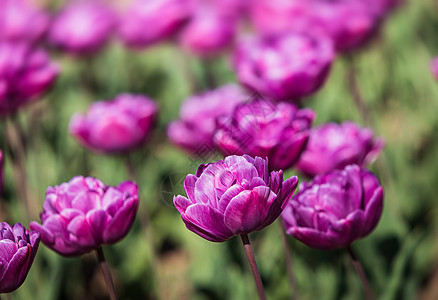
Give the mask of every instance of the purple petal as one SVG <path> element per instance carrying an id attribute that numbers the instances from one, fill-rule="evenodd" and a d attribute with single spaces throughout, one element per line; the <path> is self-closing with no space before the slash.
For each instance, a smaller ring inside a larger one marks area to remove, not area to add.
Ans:
<path id="1" fill-rule="evenodd" d="M 30 267 L 31 253 L 32 253 L 30 245 L 19 248 L 10 261 L 8 266 L 0 280 L 2 283 L 2 293 L 7 293 L 11 292 L 19 287 L 23 283 L 26 276 Z"/>
<path id="2" fill-rule="evenodd" d="M 277 195 L 272 192 L 268 187 L 260 186 L 251 191 L 243 191 L 232 199 L 225 211 L 224 218 L 225 216 L 225 225 L 235 234 L 248 233 L 261 228 L 258 228 L 266 217 L 272 204 L 275 200 Z M 277 216 L 281 213 L 279 212 Z"/>
<path id="3" fill-rule="evenodd" d="M 198 179 L 199 178 L 192 174 L 188 174 L 184 180 L 184 189 L 187 195 L 187 197 L 193 201 L 194 201 L 195 197 L 195 186 L 196 182 Z"/>
<path id="4" fill-rule="evenodd" d="M 299 240 L 305 244 L 310 247 L 315 248 L 322 250 L 330 250 L 338 248 L 338 245 L 333 243 L 332 241 L 328 239 L 326 234 L 322 232 L 312 228 L 302 227 L 291 227 L 287 229 L 287 234 L 288 234 Z"/>
<path id="5" fill-rule="evenodd" d="M 70 238 L 71 242 L 75 244 L 79 247 L 84 249 L 93 248 L 96 246 L 96 242 L 93 236 L 89 225 L 84 215 L 78 215 L 68 224 L 67 229 L 70 234 Z"/>
<path id="6" fill-rule="evenodd" d="M 103 234 L 105 229 L 111 218 L 104 210 L 100 209 L 94 209 L 96 210 L 89 211 L 86 216 L 86 219 L 89 225 L 91 232 L 96 243 L 97 244 L 101 244 L 103 241 Z"/>
<path id="7" fill-rule="evenodd" d="M 224 193 L 219 201 L 219 203 L 218 208 L 221 213 L 224 213 L 229 203 L 232 199 L 233 198 L 243 191 L 245 189 L 241 186 L 239 185 L 235 185 L 230 188 Z"/>
<path id="8" fill-rule="evenodd" d="M 185 213 L 188 207 L 193 204 L 190 200 L 183 196 L 179 195 L 178 196 L 174 196 L 173 202 L 179 213 L 181 214 Z"/>
<path id="9" fill-rule="evenodd" d="M 82 192 L 81 192 L 75 196 L 72 202 L 72 207 L 81 211 L 85 214 L 89 211 L 101 207 L 101 196 L 97 192 L 90 190 Z"/>
<path id="10" fill-rule="evenodd" d="M 187 228 L 192 231 L 211 241 L 224 241 L 232 237 L 233 233 L 225 226 L 224 221 L 224 216 L 220 212 L 205 204 L 198 203 L 188 207 L 186 213 L 182 215 L 183 220 L 186 224 Z"/>
<path id="11" fill-rule="evenodd" d="M 124 237 L 128 232 L 132 226 L 134 222 L 138 206 L 138 197 L 134 196 L 127 200 L 125 202 L 123 206 L 116 214 L 108 224 L 103 235 L 104 243 L 111 244 L 116 242 Z"/>
<path id="12" fill-rule="evenodd" d="M 383 208 L 383 198 L 384 194 L 382 186 L 380 187 L 375 190 L 373 195 L 369 201 L 365 210 L 365 217 L 362 234 L 361 235 L 362 237 L 368 235 L 376 226 L 381 216 Z"/>

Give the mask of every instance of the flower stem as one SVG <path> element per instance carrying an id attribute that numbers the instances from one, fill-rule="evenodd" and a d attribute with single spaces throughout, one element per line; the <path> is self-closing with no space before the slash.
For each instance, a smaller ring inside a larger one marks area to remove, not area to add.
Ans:
<path id="1" fill-rule="evenodd" d="M 10 120 L 6 120 L 3 125 L 4 129 L 4 134 L 6 141 L 7 149 L 13 165 L 14 171 L 14 183 L 17 195 L 22 204 L 25 208 L 27 217 L 29 221 L 37 217 L 37 209 L 31 195 L 27 179 L 26 168 L 26 153 L 24 143 L 24 134 L 19 125 L 15 116 Z"/>
<path id="2" fill-rule="evenodd" d="M 291 251 L 283 222 L 279 219 L 277 222 L 279 223 L 282 239 L 283 249 L 287 272 L 290 286 L 292 291 L 291 300 L 298 299 L 298 289 L 293 270 L 293 267 Z"/>
<path id="3" fill-rule="evenodd" d="M 365 125 L 374 127 L 373 124 L 373 120 L 368 107 L 365 102 L 361 92 L 359 86 L 357 79 L 357 75 L 353 57 L 348 55 L 347 60 L 347 80 L 349 91 L 356 106 L 358 110 Z"/>
<path id="4" fill-rule="evenodd" d="M 357 272 L 360 278 L 366 295 L 366 299 L 369 300 L 373 300 L 374 298 L 373 292 L 370 286 L 365 273 L 360 262 L 350 246 L 347 246 L 347 249 L 352 260 L 353 265 Z"/>
<path id="5" fill-rule="evenodd" d="M 257 266 L 250 242 L 247 234 L 241 234 L 240 236 L 251 267 L 251 268 L 257 288 L 260 300 L 265 300 L 266 298 L 262 281 Z"/>
<path id="6" fill-rule="evenodd" d="M 103 273 L 106 284 L 109 294 L 111 300 L 117 300 L 117 297 L 114 286 L 108 266 L 105 259 L 102 247 L 98 247 L 100 248 L 95 249 L 96 256 Z"/>

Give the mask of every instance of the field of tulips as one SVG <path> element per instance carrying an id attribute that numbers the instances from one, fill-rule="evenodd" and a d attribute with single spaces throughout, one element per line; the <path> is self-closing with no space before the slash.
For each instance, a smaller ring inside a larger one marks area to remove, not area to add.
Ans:
<path id="1" fill-rule="evenodd" d="M 0 0 L 0 298 L 13 300 L 136 299 L 166 300 L 243 299 L 414 299 L 427 300 L 438 299 L 438 130 L 438 2 L 432 0 L 211 0 Z"/>

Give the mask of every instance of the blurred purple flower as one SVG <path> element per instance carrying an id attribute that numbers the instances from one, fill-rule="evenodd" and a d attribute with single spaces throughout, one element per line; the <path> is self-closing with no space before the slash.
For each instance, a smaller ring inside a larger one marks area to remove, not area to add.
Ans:
<path id="1" fill-rule="evenodd" d="M 264 0 L 256 0 L 251 11 L 251 18 L 258 31 L 265 35 L 278 34 L 293 31 L 310 33 L 314 35 L 324 35 L 330 37 L 333 41 L 337 50 L 343 52 L 354 50 L 368 41 L 374 34 L 377 30 L 384 13 L 384 9 L 381 0 L 372 0 L 382 5 L 379 9 L 376 4 L 370 4 L 369 1 L 359 0 L 332 1 L 330 0 L 289 0 L 280 2 Z"/>
<path id="2" fill-rule="evenodd" d="M 380 153 L 384 145 L 384 139 L 374 137 L 372 130 L 368 128 L 362 128 L 352 122 L 347 121 L 341 124 L 331 123 L 324 124 L 310 130 L 310 137 L 306 148 L 297 164 L 297 169 L 311 177 L 337 169 L 341 169 L 350 164 L 356 164 L 362 167 L 365 167 L 374 161 Z"/>
<path id="3" fill-rule="evenodd" d="M 229 84 L 216 89 L 193 96 L 185 100 L 180 109 L 180 120 L 174 121 L 170 123 L 168 128 L 167 133 L 171 142 L 184 149 L 192 154 L 202 155 L 215 149 L 213 138 L 216 128 L 216 119 L 221 116 L 231 113 L 236 106 L 249 98 L 237 85 Z"/>
<path id="4" fill-rule="evenodd" d="M 237 106 L 233 113 L 218 119 L 217 130 L 215 137 L 215 142 L 224 155 L 240 155 L 247 154 L 251 156 L 268 157 L 270 170 L 288 169 L 297 161 L 305 148 L 309 137 L 309 130 L 314 118 L 314 112 L 309 109 L 297 109 L 294 105 L 284 102 L 276 103 L 272 103 L 263 99 L 254 99 L 253 101 Z"/>
<path id="5" fill-rule="evenodd" d="M 62 10 L 56 17 L 49 31 L 49 41 L 54 45 L 65 51 L 69 52 L 73 54 L 84 55 L 92 54 L 102 48 L 110 38 L 117 25 L 117 16 L 112 9 L 100 1 L 82 1 L 78 0 L 73 2 Z"/>
<path id="6" fill-rule="evenodd" d="M 60 254 L 66 256 L 77 256 L 91 251 L 99 247 L 103 244 L 113 244 L 125 237 L 134 222 L 138 206 L 138 187 L 134 182 L 128 181 L 122 182 L 116 187 L 104 185 L 99 179 L 88 177 L 76 176 L 69 182 L 53 187 L 49 187 L 46 192 L 46 197 L 40 217 L 43 224 L 31 221 L 30 228 L 40 233 L 44 244 Z"/>
<path id="7" fill-rule="evenodd" d="M 199 166 L 196 175 L 189 174 L 185 179 L 184 186 L 188 198 L 180 195 L 174 197 L 174 203 L 188 229 L 209 241 L 222 242 L 236 235 L 245 234 L 262 229 L 276 220 L 291 197 L 297 186 L 298 178 L 294 176 L 284 181 L 282 171 L 268 173 L 268 161 L 258 157 L 254 159 L 246 155 L 244 156 L 230 156 L 215 163 Z"/>
<path id="8" fill-rule="evenodd" d="M 69 127 L 70 134 L 74 136 L 82 145 L 94 151 L 108 153 L 120 153 L 132 150 L 142 145 L 147 139 L 150 133 L 158 111 L 157 105 L 150 99 L 144 96 L 131 94 L 121 94 L 112 101 L 101 101 L 93 103 L 90 107 L 86 115 L 76 113 L 71 119 Z"/>
<path id="9" fill-rule="evenodd" d="M 435 58 L 431 60 L 430 65 L 430 69 L 432 73 L 436 80 L 438 80 L 438 56 L 436 57 Z"/>
<path id="10" fill-rule="evenodd" d="M 328 39 L 312 37 L 304 34 L 291 33 L 287 35 L 260 39 L 254 37 L 243 40 L 238 44 L 234 57 L 234 69 L 236 70 L 238 79 L 241 83 L 253 90 L 258 92 L 264 97 L 279 101 L 286 100 L 298 100 L 315 92 L 325 81 L 329 72 L 331 64 L 334 58 L 334 52 L 332 44 Z"/>
<path id="11" fill-rule="evenodd" d="M 0 42 L 20 42 L 33 43 L 42 38 L 49 25 L 49 17 L 47 13 L 33 5 L 29 0 L 2 0 L 0 3 Z"/>
<path id="12" fill-rule="evenodd" d="M 136 0 L 130 6 L 122 19 L 119 30 L 119 36 L 126 45 L 137 48 L 145 47 L 169 37 L 175 33 L 191 16 L 193 9 L 192 0 Z"/>
<path id="13" fill-rule="evenodd" d="M 4 158 L 3 153 L 0 149 L 0 194 L 2 193 L 3 187 L 3 179 L 4 177 L 3 178 Z"/>
<path id="14" fill-rule="evenodd" d="M 214 55 L 223 50 L 233 42 L 236 31 L 237 24 L 237 20 L 233 17 L 228 16 L 213 7 L 201 6 L 196 11 L 193 17 L 183 29 L 179 39 L 184 48 L 188 49 L 189 51 L 202 56 Z"/>
<path id="15" fill-rule="evenodd" d="M 39 233 L 33 231 L 29 232 L 26 228 L 19 223 L 12 226 L 5 222 L 0 222 L 0 294 L 12 292 L 22 285 L 30 269 L 38 249 L 39 244 L 41 237 Z"/>
<path id="16" fill-rule="evenodd" d="M 376 176 L 367 170 L 361 169 L 356 165 L 350 165 L 342 170 L 337 170 L 322 176 L 317 176 L 312 183 L 302 183 L 297 194 L 293 197 L 284 210 L 282 217 L 288 234 L 311 247 L 324 250 L 329 250 L 348 246 L 354 241 L 367 235 L 375 228 L 380 218 L 383 207 L 383 190 Z"/>
<path id="17" fill-rule="evenodd" d="M 48 55 L 43 51 L 30 48 L 28 45 L 11 43 L 0 43 L 0 116 L 4 116 L 13 113 L 23 105 L 33 101 L 50 87 L 55 80 L 58 74 L 58 68 L 49 59 Z"/>

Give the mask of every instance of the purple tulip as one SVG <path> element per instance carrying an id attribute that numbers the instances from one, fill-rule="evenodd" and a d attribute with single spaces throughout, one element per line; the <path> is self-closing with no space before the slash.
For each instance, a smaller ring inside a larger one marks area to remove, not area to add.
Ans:
<path id="1" fill-rule="evenodd" d="M 150 133 L 156 117 L 158 109 L 157 105 L 150 99 L 144 96 L 129 94 L 121 94 L 112 101 L 101 101 L 93 103 L 90 107 L 86 115 L 76 114 L 71 118 L 69 129 L 70 133 L 84 146 L 97 152 L 112 153 L 120 153 L 129 151 L 141 146 L 145 143 Z"/>
<path id="2" fill-rule="evenodd" d="M 5 293 L 9 293 L 15 290 L 22 285 L 30 269 L 38 249 L 39 243 L 41 238 L 40 234 L 34 231 L 29 232 L 26 228 L 19 223 L 12 226 L 5 222 L 0 222 L 0 294 Z"/>
<path id="3" fill-rule="evenodd" d="M 432 73 L 436 80 L 438 80 L 438 56 L 436 57 L 435 58 L 431 60 L 430 65 L 430 69 Z"/>
<path id="4" fill-rule="evenodd" d="M 237 85 L 229 84 L 216 89 L 193 96 L 185 100 L 181 107 L 180 114 L 180 119 L 169 124 L 167 133 L 171 142 L 177 145 L 192 154 L 196 154 L 201 155 L 213 151 L 215 148 L 213 138 L 216 128 L 216 119 L 221 116 L 231 113 L 236 106 L 249 98 Z"/>
<path id="5" fill-rule="evenodd" d="M 309 130 L 314 118 L 314 112 L 309 109 L 303 109 L 299 110 L 293 105 L 285 102 L 275 103 L 270 102 L 263 99 L 256 99 L 252 101 L 238 106 L 231 115 L 219 118 L 217 126 L 217 131 L 215 135 L 215 141 L 224 155 L 240 155 L 247 154 L 251 156 L 267 157 L 269 160 L 269 166 L 271 170 L 287 169 L 294 165 L 305 148 L 309 137 Z"/>
<path id="6" fill-rule="evenodd" d="M 285 100 L 298 100 L 313 93 L 320 88 L 326 79 L 330 69 L 331 64 L 334 58 L 334 52 L 332 44 L 329 40 L 322 38 L 317 38 L 302 34 L 290 33 L 291 34 L 261 39 L 255 38 L 250 38 L 241 41 L 237 48 L 234 58 L 234 69 L 236 70 L 238 79 L 242 84 L 259 93 L 265 97 L 280 101 Z"/>
<path id="7" fill-rule="evenodd" d="M 138 206 L 138 187 L 134 182 L 128 181 L 122 182 L 116 187 L 104 185 L 99 179 L 88 177 L 76 176 L 69 182 L 53 187 L 49 187 L 46 192 L 46 197 L 40 217 L 43 224 L 31 221 L 30 228 L 40 233 L 43 243 L 50 248 L 62 255 L 69 256 L 77 256 L 91 251 L 99 247 L 103 244 L 112 244 L 122 239 L 129 231 L 134 221 Z"/>
<path id="8" fill-rule="evenodd" d="M 0 116 L 4 116 L 13 113 L 21 106 L 35 100 L 50 87 L 55 80 L 58 74 L 58 69 L 49 59 L 45 51 L 32 49 L 28 46 L 23 44 L 4 43 L 0 43 Z"/>
<path id="9" fill-rule="evenodd" d="M 297 186 L 298 179 L 295 175 L 283 182 L 283 171 L 268 173 L 268 161 L 258 157 L 254 159 L 246 155 L 244 156 L 230 156 L 215 163 L 199 166 L 195 175 L 190 174 L 185 178 L 184 187 L 188 198 L 180 195 L 174 197 L 174 203 L 188 229 L 209 241 L 222 242 L 234 236 L 260 230 L 274 222 L 281 213 L 284 207 L 291 197 Z"/>
<path id="10" fill-rule="evenodd" d="M 133 2 L 125 14 L 121 22 L 119 30 L 119 36 L 126 45 L 137 48 L 145 47 L 169 37 L 175 33 L 188 19 L 191 15 L 193 9 L 192 4 L 192 0 L 138 0 Z"/>
<path id="11" fill-rule="evenodd" d="M 384 145 L 383 139 L 374 137 L 372 130 L 368 128 L 361 128 L 356 124 L 348 121 L 341 124 L 332 123 L 324 124 L 310 130 L 310 136 L 308 144 L 297 165 L 298 170 L 311 177 L 337 169 L 341 169 L 350 164 L 356 164 L 362 167 L 365 167 L 374 161 L 380 153 Z"/>
<path id="12" fill-rule="evenodd" d="M 199 7 L 193 18 L 189 22 L 187 26 L 182 31 L 180 37 L 180 41 L 184 48 L 188 49 L 189 51 L 202 56 L 214 55 L 223 50 L 233 42 L 237 25 L 235 18 L 220 12 L 212 7 Z"/>
<path id="13" fill-rule="evenodd" d="M 49 18 L 47 13 L 40 9 L 34 6 L 27 0 L 2 0 L 0 3 L 0 42 L 8 41 L 9 42 L 19 42 L 34 43 L 41 39 L 49 25 Z"/>
<path id="14" fill-rule="evenodd" d="M 287 205 L 282 216 L 288 234 L 311 247 L 324 250 L 329 250 L 349 246 L 352 242 L 369 234 L 376 226 L 380 218 L 383 207 L 383 189 L 380 185 L 378 178 L 372 173 L 367 170 L 361 169 L 356 165 L 351 165 L 342 170 L 337 170 L 322 176 L 317 176 L 312 183 L 302 183 L 298 192 Z"/>
<path id="15" fill-rule="evenodd" d="M 278 2 L 265 0 L 257 0 L 252 7 L 251 16 L 252 20 L 256 27 L 262 34 L 267 35 L 277 34 L 292 31 L 311 33 L 314 35 L 324 35 L 330 37 L 333 41 L 337 50 L 341 52 L 345 52 L 357 49 L 369 40 L 375 33 L 380 23 L 381 15 L 381 10 L 364 0 L 337 1 L 325 0 L 286 0 Z"/>
<path id="16" fill-rule="evenodd" d="M 49 36 L 49 41 L 54 45 L 63 50 L 73 54 L 84 55 L 92 54 L 102 48 L 110 38 L 117 25 L 117 16 L 110 8 L 99 1 L 74 1 L 57 15 L 50 29 Z"/>

